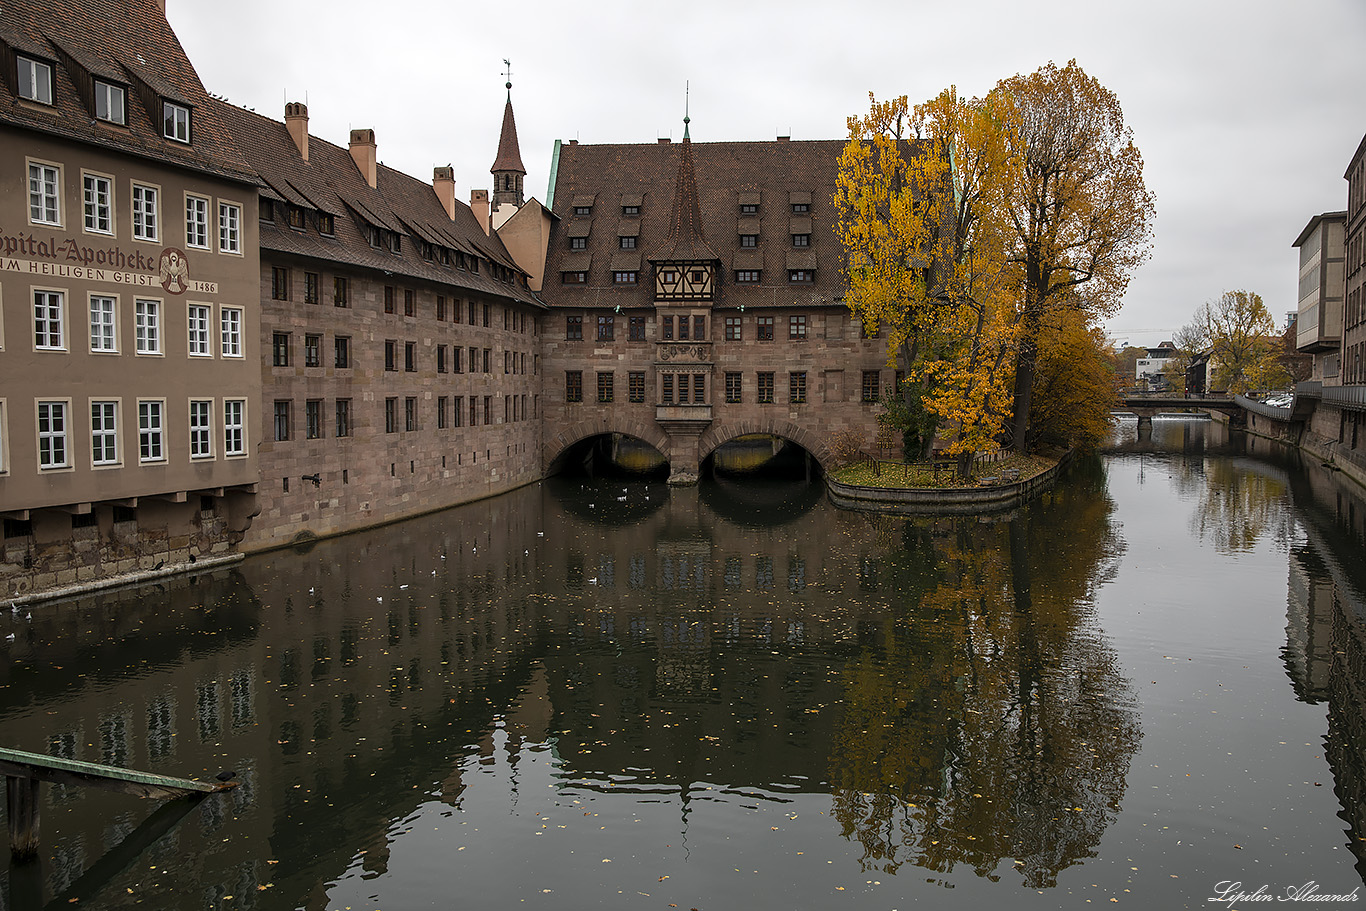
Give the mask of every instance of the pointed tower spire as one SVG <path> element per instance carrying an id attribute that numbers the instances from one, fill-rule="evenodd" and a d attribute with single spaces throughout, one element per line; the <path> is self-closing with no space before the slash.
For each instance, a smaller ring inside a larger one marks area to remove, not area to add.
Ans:
<path id="1" fill-rule="evenodd" d="M 510 92 L 512 85 L 510 78 L 510 60 L 505 59 L 504 63 L 508 67 L 505 87 L 508 92 L 496 158 L 491 168 L 494 181 L 492 204 L 495 210 L 502 204 L 510 204 L 519 208 L 523 203 L 523 182 L 526 172 L 521 158 Z"/>
<path id="2" fill-rule="evenodd" d="M 686 113 L 685 103 L 684 133 L 681 150 L 669 235 L 660 249 L 650 259 L 654 262 L 697 262 L 719 260 L 718 256 L 706 241 L 703 231 L 689 131 L 690 116 Z"/>

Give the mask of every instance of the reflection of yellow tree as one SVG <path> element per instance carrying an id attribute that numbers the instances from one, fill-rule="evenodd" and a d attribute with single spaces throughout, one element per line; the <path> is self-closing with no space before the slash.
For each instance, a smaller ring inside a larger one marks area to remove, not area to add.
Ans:
<path id="1" fill-rule="evenodd" d="M 909 534 L 903 577 L 908 597 L 904 612 L 886 623 L 880 647 L 868 648 L 847 667 L 846 708 L 831 757 L 835 813 L 846 835 L 863 844 L 865 866 L 891 872 L 907 862 L 945 873 L 961 863 L 986 876 L 1012 858 L 1027 885 L 1040 888 L 1053 885 L 1058 871 L 1091 854 L 1120 807 L 1128 765 L 1141 737 L 1128 682 L 1118 673 L 1112 649 L 1088 624 L 1092 588 L 1112 571 L 1119 547 L 1109 518 L 1112 504 L 1097 492 L 1068 487 L 1007 523 L 982 525 L 970 520 Z M 1069 528 L 1070 542 L 1057 541 L 1059 528 Z"/>
<path id="2" fill-rule="evenodd" d="M 1190 520 L 1192 531 L 1203 540 L 1209 540 L 1219 553 L 1230 554 L 1251 551 L 1263 537 L 1269 534 L 1277 541 L 1288 541 L 1292 530 L 1292 519 L 1286 507 L 1288 492 L 1285 480 L 1253 473 L 1227 460 L 1217 460 L 1210 463 L 1204 476 L 1196 486 L 1200 491 L 1199 500 Z"/>

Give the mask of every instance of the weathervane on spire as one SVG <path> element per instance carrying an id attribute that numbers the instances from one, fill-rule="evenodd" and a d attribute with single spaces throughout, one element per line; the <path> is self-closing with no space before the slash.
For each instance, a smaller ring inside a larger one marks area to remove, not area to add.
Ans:
<path id="1" fill-rule="evenodd" d="M 511 66 L 510 59 L 504 58 L 503 62 L 505 65 L 505 76 L 506 80 L 505 87 L 508 90 L 510 99 L 511 79 Z"/>
<path id="2" fill-rule="evenodd" d="M 689 128 L 690 118 L 689 114 L 690 96 L 690 83 L 685 80 L 685 116 L 683 121 L 685 126 L 684 135 L 684 139 L 690 139 L 689 132 Z"/>

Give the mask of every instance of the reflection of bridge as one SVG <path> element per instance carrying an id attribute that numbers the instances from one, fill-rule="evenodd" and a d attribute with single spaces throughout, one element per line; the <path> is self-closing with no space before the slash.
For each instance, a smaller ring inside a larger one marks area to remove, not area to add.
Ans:
<path id="1" fill-rule="evenodd" d="M 1129 394 L 1121 397 L 1117 411 L 1127 411 L 1137 415 L 1140 425 L 1149 424 L 1156 414 L 1177 411 L 1219 411 L 1230 415 L 1232 422 L 1241 424 L 1244 412 L 1231 396 L 1223 395 L 1174 395 L 1152 394 Z"/>

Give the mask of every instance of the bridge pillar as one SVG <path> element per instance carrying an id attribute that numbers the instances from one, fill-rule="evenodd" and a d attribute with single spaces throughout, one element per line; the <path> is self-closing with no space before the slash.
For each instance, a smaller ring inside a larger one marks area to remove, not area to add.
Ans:
<path id="1" fill-rule="evenodd" d="M 692 420 L 671 420 L 666 422 L 660 419 L 659 423 L 668 435 L 668 456 L 670 471 L 667 483 L 675 487 L 696 485 L 699 481 L 700 461 L 698 457 L 700 437 L 710 424 L 709 420 L 705 422 Z"/>

